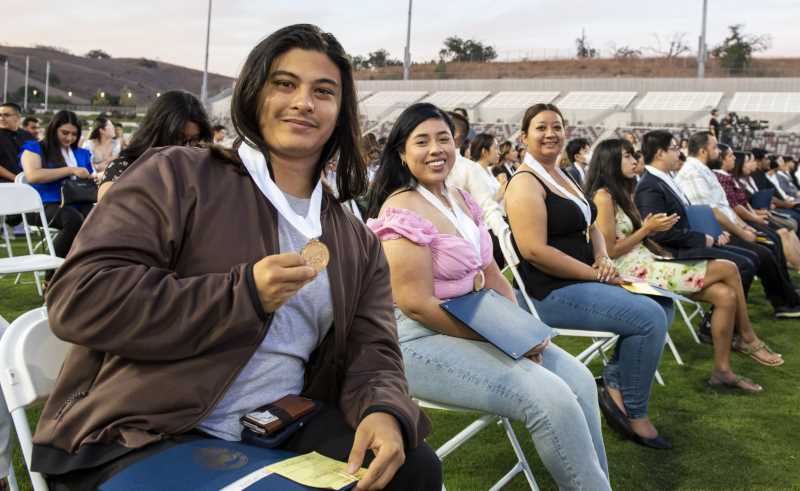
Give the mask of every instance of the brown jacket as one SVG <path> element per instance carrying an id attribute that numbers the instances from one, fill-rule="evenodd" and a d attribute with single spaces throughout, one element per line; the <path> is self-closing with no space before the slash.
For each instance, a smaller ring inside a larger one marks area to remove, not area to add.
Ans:
<path id="1" fill-rule="evenodd" d="M 252 276 L 252 264 L 263 257 L 279 252 L 276 211 L 250 178 L 211 155 L 208 150 L 175 147 L 151 150 L 132 166 L 88 217 L 67 259 L 53 279 L 46 298 L 51 326 L 57 336 L 76 345 L 67 357 L 55 387 L 43 411 L 34 436 L 33 469 L 58 475 L 73 469 L 93 467 L 144 445 L 192 430 L 212 410 L 265 337 L 272 318 L 261 307 Z M 409 397 L 393 314 L 388 267 L 377 237 L 326 194 L 322 210 L 323 241 L 330 249 L 331 261 L 328 267 L 335 324 L 307 365 L 304 395 L 337 404 L 353 428 L 370 412 L 385 411 L 395 415 L 401 425 L 407 447 L 414 448 L 430 431 L 430 422 Z"/>

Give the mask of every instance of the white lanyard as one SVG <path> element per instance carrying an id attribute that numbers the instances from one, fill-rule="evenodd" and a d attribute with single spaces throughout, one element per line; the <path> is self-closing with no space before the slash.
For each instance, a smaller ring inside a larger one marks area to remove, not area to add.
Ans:
<path id="1" fill-rule="evenodd" d="M 554 179 L 544 168 L 529 152 L 525 154 L 524 163 L 530 167 L 535 172 L 537 176 L 545 180 L 551 186 L 560 192 L 564 198 L 568 199 L 575 203 L 581 211 L 584 217 L 587 228 L 587 239 L 588 237 L 588 230 L 591 224 L 591 209 L 589 204 L 582 192 L 574 183 L 570 178 L 565 175 L 561 169 L 556 166 L 556 170 L 575 192 L 577 196 L 569 192 Z"/>
<path id="2" fill-rule="evenodd" d="M 786 200 L 787 199 L 787 195 L 786 194 L 781 187 L 779 181 L 776 174 L 771 176 L 767 173 L 765 175 L 767 178 L 774 186 L 782 199 Z"/>
<path id="3" fill-rule="evenodd" d="M 744 178 L 740 179 L 740 183 L 743 183 L 746 189 L 752 194 L 756 193 L 758 191 L 757 186 L 756 186 L 752 177 L 746 177 L 748 178 Z"/>
<path id="4" fill-rule="evenodd" d="M 321 221 L 320 217 L 322 196 L 322 183 L 319 179 L 312 193 L 309 208 L 306 216 L 299 215 L 292 209 L 283 193 L 274 182 L 269 175 L 266 159 L 261 152 L 243 142 L 238 149 L 238 154 L 253 180 L 262 193 L 272 204 L 281 215 L 299 232 L 309 240 L 320 237 L 322 233 Z"/>
<path id="5" fill-rule="evenodd" d="M 455 227 L 463 238 L 471 243 L 479 259 L 481 258 L 480 241 L 480 231 L 477 225 L 461 209 L 452 193 L 447 188 L 446 191 L 452 208 L 447 208 L 438 197 L 421 185 L 417 185 L 415 189 L 430 203 L 440 211 Z"/>
<path id="6" fill-rule="evenodd" d="M 61 152 L 65 162 L 68 167 L 78 167 L 77 161 L 71 146 L 66 149 L 62 147 Z"/>

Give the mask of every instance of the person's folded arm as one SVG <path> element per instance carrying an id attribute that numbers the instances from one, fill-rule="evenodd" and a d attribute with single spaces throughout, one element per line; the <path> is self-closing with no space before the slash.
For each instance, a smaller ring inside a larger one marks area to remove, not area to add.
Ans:
<path id="1" fill-rule="evenodd" d="M 751 242 L 755 241 L 755 236 L 750 232 L 739 224 L 731 220 L 720 208 L 712 207 L 712 211 L 716 219 L 719 223 L 723 230 L 734 236 L 746 241 Z"/>
<path id="2" fill-rule="evenodd" d="M 25 150 L 22 154 L 21 158 L 21 162 L 26 180 L 31 184 L 35 184 L 48 183 L 60 180 L 75 174 L 74 167 L 64 167 L 52 169 L 43 168 L 41 156 L 29 150 Z"/>
<path id="3" fill-rule="evenodd" d="M 757 213 L 748 206 L 746 207 L 742 205 L 737 205 L 733 208 L 739 218 L 747 222 L 753 222 L 765 224 L 768 223 L 766 219 Z"/>
<path id="4" fill-rule="evenodd" d="M 188 221 L 194 206 L 190 161 L 175 166 L 167 154 L 170 150 L 161 150 L 142 157 L 140 162 L 95 208 L 78 235 L 69 256 L 53 278 L 46 297 L 51 327 L 56 336 L 69 342 L 132 359 L 164 361 L 194 356 L 213 347 L 241 337 L 255 337 L 271 318 L 261 306 L 252 276 L 252 264 L 238 264 L 228 270 L 188 277 L 180 277 L 174 269 L 182 249 L 190 246 L 191 236 Z"/>

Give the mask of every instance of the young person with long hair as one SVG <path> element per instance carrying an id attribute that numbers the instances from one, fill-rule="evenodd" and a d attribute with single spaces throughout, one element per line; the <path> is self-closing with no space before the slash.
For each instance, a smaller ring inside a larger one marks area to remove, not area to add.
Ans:
<path id="1" fill-rule="evenodd" d="M 518 156 L 518 152 L 511 141 L 506 140 L 499 145 L 499 162 L 498 166 L 505 175 L 507 181 L 514 174 L 519 164 Z"/>
<path id="2" fill-rule="evenodd" d="M 473 160 L 480 165 L 486 175 L 486 181 L 494 193 L 494 200 L 501 204 L 505 190 L 505 186 L 500 184 L 491 172 L 491 168 L 499 164 L 499 155 L 497 142 L 493 135 L 486 133 L 480 133 L 474 137 L 470 145 L 470 154 Z"/>
<path id="3" fill-rule="evenodd" d="M 150 148 L 175 145 L 194 146 L 212 141 L 212 133 L 207 114 L 200 101 L 190 93 L 179 90 L 164 93 L 150 106 L 139 128 L 119 157 L 108 165 L 99 186 L 98 202 L 128 168 L 134 162 Z"/>
<path id="4" fill-rule="evenodd" d="M 402 112 L 391 131 L 370 196 L 368 224 L 381 240 L 389 263 L 399 338 L 412 394 L 420 398 L 503 416 L 523 422 L 530 433 L 541 459 L 561 489 L 609 489 L 606 457 L 601 434 L 595 385 L 588 370 L 569 354 L 547 341 L 535 347 L 520 360 L 512 360 L 472 331 L 450 317 L 440 306 L 444 300 L 466 294 L 485 285 L 516 303 L 514 291 L 493 260 L 489 236 L 479 207 L 467 192 L 446 185 L 446 179 L 455 162 L 457 150 L 453 138 L 453 124 L 449 116 L 434 105 L 418 102 Z"/>
<path id="5" fill-rule="evenodd" d="M 94 120 L 94 126 L 88 138 L 83 144 L 83 148 L 89 151 L 92 156 L 92 163 L 97 172 L 101 173 L 105 171 L 107 165 L 120 155 L 121 147 L 121 143 L 116 139 L 116 129 L 112 120 L 104 116 L 100 116 Z"/>
<path id="6" fill-rule="evenodd" d="M 783 365 L 783 359 L 772 351 L 754 333 L 747 310 L 747 304 L 738 270 L 733 262 L 722 260 L 659 261 L 656 255 L 669 256 L 667 252 L 650 239 L 651 233 L 668 230 L 677 222 L 677 216 L 660 213 L 641 217 L 634 204 L 635 174 L 637 163 L 633 156 L 635 151 L 627 140 L 611 139 L 601 142 L 595 147 L 587 181 L 587 195 L 592 198 L 598 210 L 597 225 L 605 239 L 609 254 L 622 275 L 641 279 L 660 287 L 712 304 L 711 331 L 714 348 L 714 365 L 709 382 L 712 386 L 730 387 L 749 393 L 761 392 L 761 386 L 733 372 L 730 362 L 730 352 L 734 331 L 739 333 L 738 345 L 741 350 L 746 351 L 758 362 L 770 366 Z"/>
<path id="7" fill-rule="evenodd" d="M 542 321 L 557 327 L 613 332 L 619 334 L 616 350 L 599 381 L 601 407 L 611 426 L 640 444 L 661 449 L 671 448 L 671 444 L 660 435 L 648 416 L 648 405 L 653 378 L 661 357 L 667 331 L 675 314 L 672 300 L 635 295 L 619 287 L 621 280 L 613 262 L 608 256 L 603 235 L 595 225 L 596 209 L 577 184 L 558 167 L 557 163 L 566 140 L 563 115 L 553 104 L 536 104 L 526 110 L 521 128 L 527 151 L 524 162 L 510 182 L 506 194 L 506 207 L 517 254 L 521 257 L 520 270 L 526 289 L 532 297 Z"/>
<path id="8" fill-rule="evenodd" d="M 97 207 L 69 258 L 56 274 L 47 297 L 50 325 L 55 334 L 74 345 L 38 422 L 31 468 L 49 475 L 52 489 L 93 489 L 126 466 L 179 443 L 199 438 L 242 439 L 241 417 L 286 396 L 299 394 L 324 403 L 321 409 L 277 447 L 300 454 L 314 451 L 348 463 L 349 473 L 363 465 L 369 467 L 358 489 L 440 490 L 441 464 L 424 441 L 431 424 L 408 394 L 392 309 L 389 270 L 377 237 L 324 190 L 319 180 L 324 164 L 338 154 L 337 182 L 341 200 L 348 200 L 366 190 L 365 170 L 358 146 L 359 134 L 355 86 L 348 56 L 334 36 L 306 23 L 282 28 L 261 41 L 249 54 L 232 93 L 231 114 L 237 141 L 233 149 L 175 146 L 147 151 Z"/>
<path id="9" fill-rule="evenodd" d="M 43 141 L 29 140 L 22 146 L 21 161 L 25 178 L 40 194 L 49 226 L 60 230 L 53 240 L 56 256 L 66 257 L 76 236 L 92 207 L 91 203 L 62 206 L 61 188 L 65 180 L 72 177 L 88 179 L 94 171 L 89 152 L 76 146 L 81 134 L 81 122 L 75 113 L 68 111 L 58 111 L 50 122 Z M 34 224 L 40 224 L 39 214 L 31 214 L 31 219 Z"/>

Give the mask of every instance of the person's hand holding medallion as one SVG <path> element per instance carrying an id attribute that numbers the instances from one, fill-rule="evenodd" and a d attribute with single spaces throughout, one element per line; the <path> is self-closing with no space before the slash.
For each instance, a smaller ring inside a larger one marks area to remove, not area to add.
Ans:
<path id="1" fill-rule="evenodd" d="M 273 312 L 299 291 L 304 286 L 315 278 L 318 270 L 307 264 L 306 260 L 299 253 L 292 252 L 267 256 L 253 265 L 253 274 L 257 290 L 264 310 L 269 313 Z"/>

